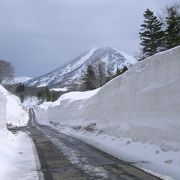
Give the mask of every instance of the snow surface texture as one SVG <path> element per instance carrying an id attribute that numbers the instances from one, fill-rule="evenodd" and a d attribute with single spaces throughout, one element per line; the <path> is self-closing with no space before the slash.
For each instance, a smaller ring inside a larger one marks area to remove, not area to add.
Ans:
<path id="1" fill-rule="evenodd" d="M 38 180 L 39 178 L 37 170 L 40 166 L 37 167 L 36 163 L 37 159 L 34 157 L 33 146 L 31 140 L 26 133 L 21 132 L 15 135 L 14 135 L 9 132 L 4 136 L 4 138 L 0 137 L 0 148 L 1 146 L 0 153 L 0 179 L 5 180 Z"/>
<path id="2" fill-rule="evenodd" d="M 6 109 L 6 102 L 8 103 L 12 102 L 16 100 L 13 95 L 9 93 L 0 85 L 0 148 L 0 179 L 15 180 L 35 180 L 39 179 L 38 176 L 36 164 L 36 160 L 33 154 L 32 142 L 31 141 L 27 134 L 23 133 L 22 132 L 15 135 L 7 131 L 6 126 L 6 111 L 8 115 L 9 113 L 10 115 L 12 109 L 7 109 L 7 112 Z M 17 119 L 22 115 L 17 113 L 17 114 L 13 114 L 13 116 L 8 116 L 8 118 L 12 117 L 16 119 Z M 17 109 L 18 111 L 18 103 L 13 103 L 11 108 Z M 19 116 L 15 118 L 15 115 Z M 23 116 L 20 117 L 23 118 Z M 11 101 L 9 100 L 12 99 Z M 8 104 L 7 107 L 9 106 Z"/>
<path id="3" fill-rule="evenodd" d="M 6 119 L 8 124 L 11 124 L 17 126 L 23 126 L 27 124 L 29 117 L 28 112 L 23 106 L 19 98 L 16 96 L 10 93 L 4 88 L 1 86 L 0 85 L 0 90 L 1 94 L 3 94 L 7 100 L 7 108 L 6 112 L 7 110 Z"/>
<path id="4" fill-rule="evenodd" d="M 116 147 L 117 153 L 114 155 L 122 154 L 119 158 L 123 159 L 125 151 L 126 160 L 133 160 L 147 162 L 140 166 L 168 175 L 177 179 L 180 179 L 180 173 L 178 169 L 180 165 L 180 109 L 179 111 L 180 103 L 180 46 L 178 47 L 152 56 L 141 62 L 137 63 L 121 76 L 114 79 L 88 98 L 81 98 L 87 93 L 74 93 L 66 94 L 60 97 L 59 100 L 48 106 L 44 109 L 38 110 L 38 121 L 43 124 L 53 123 L 57 125 L 59 123 L 61 127 L 72 128 L 80 131 L 85 130 L 89 130 L 96 131 L 97 135 L 102 133 L 110 137 L 114 137 L 123 143 L 122 139 L 130 139 L 125 144 L 131 144 L 131 146 L 126 146 L 123 148 L 121 143 Z M 96 139 L 95 146 L 102 145 L 103 138 L 97 142 L 97 136 Z M 113 154 L 111 148 L 103 148 Z M 88 141 L 86 137 L 84 141 Z"/>
<path id="5" fill-rule="evenodd" d="M 95 66 L 100 62 L 101 62 L 105 63 L 108 68 L 108 71 L 113 74 L 117 72 L 117 68 L 123 68 L 124 66 L 128 66 L 137 62 L 137 60 L 131 56 L 117 50 L 115 50 L 109 47 L 105 47 L 103 48 L 93 48 L 87 52 L 86 52 L 75 58 L 51 72 L 40 77 L 36 78 L 33 79 L 25 83 L 29 84 L 28 85 L 41 87 L 41 86 L 60 87 L 66 87 L 72 84 L 77 83 L 78 83 L 84 74 L 89 64 Z"/>

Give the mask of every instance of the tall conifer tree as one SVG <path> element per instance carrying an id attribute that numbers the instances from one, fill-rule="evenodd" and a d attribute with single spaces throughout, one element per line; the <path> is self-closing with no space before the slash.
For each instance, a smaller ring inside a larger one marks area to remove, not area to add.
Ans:
<path id="1" fill-rule="evenodd" d="M 163 46 L 164 38 L 164 32 L 162 29 L 162 24 L 154 14 L 153 12 L 148 9 L 144 12 L 144 21 L 142 25 L 140 26 L 142 27 L 139 34 L 140 34 L 140 37 L 142 49 L 143 56 L 142 54 L 143 59 L 152 55 L 160 51 Z"/>
<path id="2" fill-rule="evenodd" d="M 172 48 L 176 46 L 180 45 L 180 15 L 179 15 L 174 7 L 169 7 L 171 8 L 167 8 L 167 12 L 166 23 L 167 26 L 165 35 L 166 39 L 166 49 Z"/>
<path id="3" fill-rule="evenodd" d="M 96 88 L 96 78 L 94 70 L 92 66 L 90 65 L 88 65 L 87 68 L 85 75 L 83 79 L 83 89 L 86 90 L 92 90 Z"/>

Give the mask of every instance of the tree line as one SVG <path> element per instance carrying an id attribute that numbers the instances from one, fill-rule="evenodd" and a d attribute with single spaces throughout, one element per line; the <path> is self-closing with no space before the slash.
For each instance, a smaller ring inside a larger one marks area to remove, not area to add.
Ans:
<path id="1" fill-rule="evenodd" d="M 88 65 L 85 73 L 82 79 L 82 81 L 81 90 L 85 91 L 88 90 L 92 90 L 101 87 L 109 81 L 117 76 L 121 75 L 122 74 L 129 69 L 125 66 L 124 67 L 120 69 L 117 67 L 116 73 L 114 74 L 111 73 L 106 66 L 106 64 L 100 61 L 99 63 L 94 66 L 90 65 Z"/>
<path id="2" fill-rule="evenodd" d="M 27 86 L 22 83 L 19 83 L 17 86 L 16 84 L 15 93 L 21 100 L 21 102 L 24 102 L 25 98 L 33 96 L 36 96 L 39 100 L 41 102 L 47 101 L 51 101 L 53 102 L 57 100 L 60 96 L 62 93 L 63 92 L 59 92 L 51 90 L 47 87 L 40 87 L 42 88 L 35 87 L 31 87 Z"/>

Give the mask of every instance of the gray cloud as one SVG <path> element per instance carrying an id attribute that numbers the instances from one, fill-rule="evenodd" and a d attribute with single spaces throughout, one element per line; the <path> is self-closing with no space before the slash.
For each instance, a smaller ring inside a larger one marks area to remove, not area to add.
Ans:
<path id="1" fill-rule="evenodd" d="M 16 0 L 0 0 L 0 58 L 10 61 L 15 67 L 17 76 L 25 75 L 30 76 L 36 76 L 49 71 L 57 67 L 73 57 L 84 51 L 89 49 L 94 46 L 112 46 L 112 47 L 133 55 L 138 51 L 139 45 L 138 32 L 143 19 L 142 15 L 144 10 L 148 7 L 158 13 L 165 5 L 178 1 L 174 0 L 149 0 L 147 1 L 141 0 L 69 0 Z"/>

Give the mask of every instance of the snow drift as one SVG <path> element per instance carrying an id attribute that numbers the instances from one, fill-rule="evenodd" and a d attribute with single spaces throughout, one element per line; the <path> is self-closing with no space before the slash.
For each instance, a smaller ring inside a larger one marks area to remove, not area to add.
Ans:
<path id="1" fill-rule="evenodd" d="M 3 136 L 1 135 L 5 132 L 6 122 L 6 99 L 4 95 L 0 92 L 0 136 Z"/>
<path id="2" fill-rule="evenodd" d="M 162 159 L 164 164 L 158 165 L 158 169 L 161 165 L 166 174 L 166 169 L 171 168 L 172 172 L 168 174 L 173 175 L 177 169 L 175 167 L 171 166 L 173 161 L 165 160 L 163 158 L 169 158 L 169 154 L 163 154 L 164 157 L 161 159 L 156 156 L 159 152 L 169 152 L 171 151 L 175 153 L 180 151 L 180 67 L 180 46 L 173 49 L 160 53 L 148 58 L 147 59 L 132 66 L 127 72 L 111 81 L 91 96 L 87 95 L 89 92 L 66 94 L 61 96 L 58 100 L 47 107 L 39 110 L 37 114 L 39 123 L 48 124 L 49 122 L 58 123 L 62 126 L 78 130 L 86 129 L 88 127 L 104 134 L 118 138 L 127 138 L 134 142 L 152 145 L 161 149 L 156 151 L 154 148 L 149 149 L 148 154 L 149 155 L 143 156 L 151 162 L 151 158 L 157 165 Z M 134 152 L 133 147 L 130 153 L 133 157 L 138 153 L 141 158 L 146 150 L 142 144 L 141 149 L 137 149 L 142 153 Z M 180 165 L 179 161 L 180 155 L 178 155 L 175 159 L 177 167 Z M 180 173 L 176 176 L 180 177 Z M 122 146 L 118 148 L 121 150 Z M 168 165 L 169 161 L 171 165 Z"/>
<path id="3" fill-rule="evenodd" d="M 0 88 L 0 93 L 7 99 L 7 103 L 6 108 L 7 108 L 6 112 L 7 112 L 6 116 L 6 120 L 8 124 L 11 124 L 17 126 L 23 126 L 27 124 L 29 117 L 27 110 L 24 108 L 19 98 L 16 96 L 10 93 L 4 88 L 1 85 Z M 4 106 L 1 106 L 1 109 L 4 109 Z"/>
<path id="4" fill-rule="evenodd" d="M 9 123 L 13 123 L 13 125 L 23 125 L 26 123 L 27 119 L 27 114 L 24 110 L 18 98 L 8 92 L 0 85 L 0 148 L 0 175 L 1 179 L 15 180 L 20 179 L 32 179 L 32 176 L 34 180 L 39 179 L 38 174 L 36 170 L 36 161 L 33 152 L 32 144 L 30 139 L 26 133 L 20 132 L 15 135 L 8 131 L 6 127 L 6 120 L 7 118 Z M 21 118 L 25 118 L 26 119 L 21 119 Z"/>

